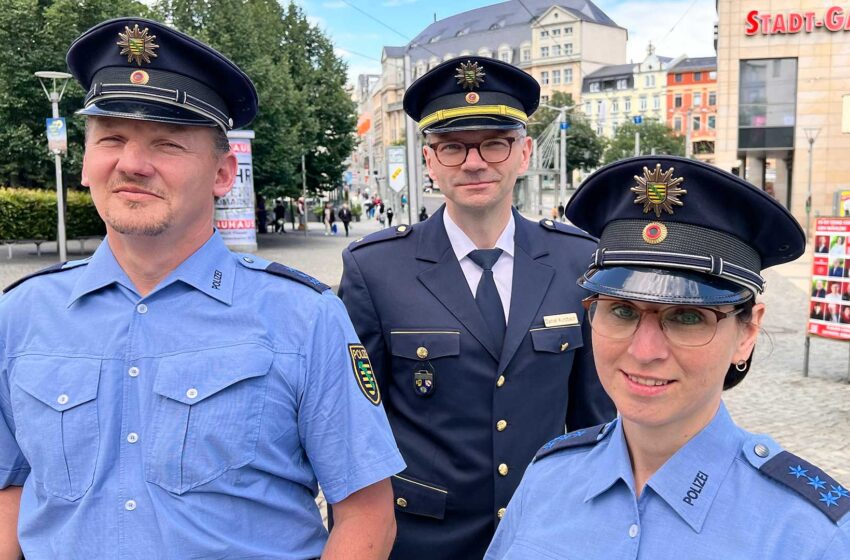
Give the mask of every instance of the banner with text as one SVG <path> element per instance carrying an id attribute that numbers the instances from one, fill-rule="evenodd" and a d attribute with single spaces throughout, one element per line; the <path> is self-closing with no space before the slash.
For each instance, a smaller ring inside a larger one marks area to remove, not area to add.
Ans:
<path id="1" fill-rule="evenodd" d="M 840 340 L 850 340 L 850 265 L 850 218 L 816 218 L 815 227 L 815 237 L 812 276 L 810 285 L 811 295 L 809 306 L 809 318 L 807 332 L 811 335 Z"/>

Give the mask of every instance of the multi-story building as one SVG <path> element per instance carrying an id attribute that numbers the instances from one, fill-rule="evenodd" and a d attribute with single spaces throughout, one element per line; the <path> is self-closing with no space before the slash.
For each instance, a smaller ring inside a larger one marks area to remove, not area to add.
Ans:
<path id="1" fill-rule="evenodd" d="M 623 64 L 604 66 L 586 76 L 583 81 L 581 96 L 582 110 L 588 121 L 598 134 L 612 138 L 620 124 L 631 121 L 637 115 L 647 120 L 665 121 L 666 98 L 665 93 L 667 67 L 671 64 L 672 59 L 655 55 L 654 48 L 650 45 L 645 59 L 638 63 Z"/>
<path id="2" fill-rule="evenodd" d="M 699 58 L 684 58 L 668 68 L 667 79 L 667 115 L 666 122 L 669 127 L 687 139 L 686 154 L 710 163 L 714 163 L 717 109 L 717 64 L 716 57 L 701 57 Z"/>
<path id="3" fill-rule="evenodd" d="M 719 167 L 738 173 L 752 183 L 770 192 L 805 225 L 808 218 L 818 215 L 833 215 L 833 198 L 850 186 L 850 78 L 850 32 L 847 25 L 850 9 L 817 0 L 787 0 L 767 3 L 750 0 L 718 0 L 717 54 L 718 108 L 716 163 Z"/>

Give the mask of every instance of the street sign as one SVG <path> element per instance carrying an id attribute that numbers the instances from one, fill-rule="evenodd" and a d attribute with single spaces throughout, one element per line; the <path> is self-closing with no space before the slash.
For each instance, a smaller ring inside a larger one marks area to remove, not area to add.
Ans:
<path id="1" fill-rule="evenodd" d="M 638 125 L 642 124 L 642 120 L 643 120 L 642 116 L 638 115 L 636 116 L 634 116 L 633 119 L 634 124 Z"/>
<path id="2" fill-rule="evenodd" d="M 568 130 L 570 126 L 571 125 L 567 122 L 561 122 L 560 125 L 560 129 L 564 130 Z"/>
<path id="3" fill-rule="evenodd" d="M 386 149 L 387 174 L 389 187 L 398 193 L 407 186 L 406 170 L 406 148 L 402 146 L 390 147 Z"/>
<path id="4" fill-rule="evenodd" d="M 65 118 L 46 118 L 46 126 L 49 151 L 54 154 L 65 154 L 67 151 L 67 135 Z"/>

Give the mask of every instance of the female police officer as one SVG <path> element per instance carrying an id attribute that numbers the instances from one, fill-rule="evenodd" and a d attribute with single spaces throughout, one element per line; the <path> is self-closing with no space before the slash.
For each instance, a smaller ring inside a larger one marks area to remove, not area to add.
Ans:
<path id="1" fill-rule="evenodd" d="M 592 327 L 594 356 L 599 378 L 619 410 L 619 418 L 609 424 L 568 434 L 544 445 L 527 471 L 488 550 L 486 559 L 652 559 L 680 557 L 695 560 L 723 558 L 816 560 L 850 559 L 850 492 L 819 469 L 786 451 L 767 436 L 749 434 L 734 424 L 721 399 L 722 391 L 739 383 L 747 373 L 765 306 L 754 299 L 764 286 L 761 269 L 798 258 L 804 248 L 804 234 L 792 216 L 773 199 L 738 178 L 697 161 L 663 156 L 624 160 L 605 167 L 586 180 L 567 208 L 568 219 L 600 238 L 599 247 L 580 284 L 595 294 L 585 301 Z"/>

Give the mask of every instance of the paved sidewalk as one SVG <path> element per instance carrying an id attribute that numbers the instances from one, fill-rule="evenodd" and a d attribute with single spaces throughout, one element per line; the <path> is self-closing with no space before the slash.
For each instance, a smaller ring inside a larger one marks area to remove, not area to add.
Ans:
<path id="1" fill-rule="evenodd" d="M 811 257 L 807 255 L 799 261 L 765 271 L 767 291 L 763 299 L 768 308 L 764 329 L 757 346 L 753 369 L 743 384 L 724 395 L 733 417 L 749 431 L 769 433 L 783 446 L 822 468 L 846 486 L 850 484 L 850 374 L 850 348 L 847 344 L 819 339 L 811 340 L 810 377 L 803 378 L 802 370 Z M 308 237 L 301 232 L 259 235 L 259 255 L 297 268 L 336 288 L 342 273 L 341 251 L 350 241 L 378 229 L 376 221 L 354 222 L 351 237 L 324 235 L 320 224 L 313 223 Z M 4 286 L 19 277 L 56 261 L 55 247 L 45 244 L 42 257 L 35 256 L 35 246 L 16 246 L 11 261 L 0 255 L 0 285 Z M 95 242 L 88 242 L 89 251 L 94 250 Z"/>

